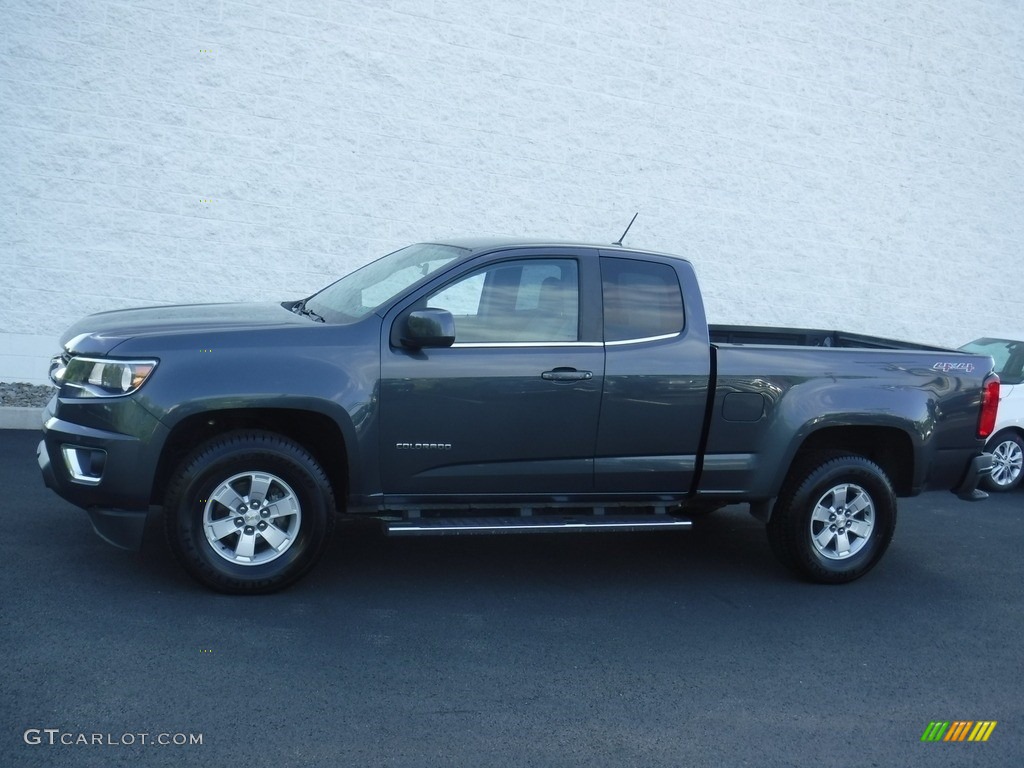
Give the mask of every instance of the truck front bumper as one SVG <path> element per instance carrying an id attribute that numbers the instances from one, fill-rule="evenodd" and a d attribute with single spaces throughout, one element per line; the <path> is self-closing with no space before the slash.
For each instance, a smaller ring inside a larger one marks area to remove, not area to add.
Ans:
<path id="1" fill-rule="evenodd" d="M 968 501 L 979 501 L 987 498 L 988 494 L 977 487 L 983 478 L 991 473 L 993 465 L 993 454 L 983 452 L 973 458 L 962 481 L 953 491 L 960 499 Z"/>
<path id="2" fill-rule="evenodd" d="M 151 490 L 160 448 L 168 430 L 144 410 L 127 402 L 120 403 L 112 418 L 101 426 L 115 427 L 118 431 L 101 428 L 100 422 L 89 426 L 57 417 L 52 400 L 44 416 L 43 437 L 37 448 L 37 460 L 45 485 L 67 501 L 87 511 L 96 533 L 110 544 L 127 549 L 139 549 L 149 513 Z M 109 416 L 114 409 L 105 409 L 102 415 Z"/>
<path id="3" fill-rule="evenodd" d="M 127 510 L 90 505 L 73 489 L 59 481 L 45 441 L 41 440 L 37 447 L 37 459 L 43 478 L 45 486 L 72 503 L 84 508 L 89 516 L 95 532 L 107 542 L 125 549 L 135 550 L 140 549 L 149 510 Z"/>

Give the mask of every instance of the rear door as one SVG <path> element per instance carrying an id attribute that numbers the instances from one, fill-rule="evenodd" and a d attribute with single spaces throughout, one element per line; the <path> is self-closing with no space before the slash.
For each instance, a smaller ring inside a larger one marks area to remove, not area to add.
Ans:
<path id="1" fill-rule="evenodd" d="M 593 461 L 604 370 L 604 354 L 599 321 L 600 276 L 596 253 L 578 249 L 555 248 L 506 252 L 472 263 L 460 275 L 428 289 L 390 313 L 382 342 L 381 413 L 381 469 L 383 492 L 393 500 L 450 501 L 485 500 L 487 495 L 556 497 L 593 491 Z M 455 318 L 456 340 L 451 348 L 412 350 L 402 347 L 395 332 L 408 312 L 425 306 L 449 310 Z"/>
<path id="2" fill-rule="evenodd" d="M 710 373 L 710 353 L 704 325 L 687 316 L 675 260 L 648 255 L 607 255 L 602 251 L 601 266 L 604 310 L 605 376 L 595 462 L 596 490 L 608 494 L 665 493 L 679 494 L 689 491 L 694 477 L 700 445 Z"/>

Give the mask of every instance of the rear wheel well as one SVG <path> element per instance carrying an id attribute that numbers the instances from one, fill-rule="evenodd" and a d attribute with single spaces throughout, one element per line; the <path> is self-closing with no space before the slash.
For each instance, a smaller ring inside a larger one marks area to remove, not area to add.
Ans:
<path id="1" fill-rule="evenodd" d="M 790 467 L 789 471 L 809 454 L 838 451 L 863 456 L 878 465 L 889 478 L 897 495 L 904 496 L 911 494 L 913 485 L 914 461 L 913 444 L 908 434 L 898 428 L 846 426 L 825 428 L 810 435 L 800 447 Z"/>
<path id="2" fill-rule="evenodd" d="M 328 476 L 340 511 L 344 507 L 348 483 L 348 458 L 343 436 L 337 424 L 327 416 L 309 411 L 267 408 L 212 411 L 187 417 L 174 427 L 165 444 L 159 461 L 151 495 L 151 504 L 161 505 L 169 480 L 185 456 L 198 446 L 216 435 L 240 429 L 257 429 L 276 433 L 291 439 L 309 452 Z"/>

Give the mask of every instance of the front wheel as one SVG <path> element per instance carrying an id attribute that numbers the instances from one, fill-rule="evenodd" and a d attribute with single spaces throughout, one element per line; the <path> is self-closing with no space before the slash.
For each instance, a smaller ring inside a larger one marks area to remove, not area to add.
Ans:
<path id="1" fill-rule="evenodd" d="M 217 437 L 195 450 L 181 465 L 169 485 L 164 504 L 166 532 L 171 549 L 188 572 L 201 583 L 221 592 L 254 594 L 275 591 L 295 582 L 315 564 L 327 545 L 334 521 L 334 498 L 328 478 L 318 464 L 300 445 L 276 434 L 246 430 Z"/>
<path id="2" fill-rule="evenodd" d="M 1019 434 L 1007 430 L 997 434 L 988 442 L 988 449 L 993 455 L 993 465 L 991 474 L 983 478 L 982 484 L 989 490 L 999 492 L 1009 491 L 1015 488 L 1021 483 L 1024 466 L 1024 441 Z"/>
<path id="3" fill-rule="evenodd" d="M 811 457 L 799 463 L 787 480 L 774 507 L 767 529 L 768 538 L 774 552 L 782 563 L 804 578 L 817 583 L 844 583 L 859 578 L 875 566 L 888 548 L 896 524 L 896 502 L 891 483 L 882 469 L 875 463 L 861 456 L 839 454 Z"/>

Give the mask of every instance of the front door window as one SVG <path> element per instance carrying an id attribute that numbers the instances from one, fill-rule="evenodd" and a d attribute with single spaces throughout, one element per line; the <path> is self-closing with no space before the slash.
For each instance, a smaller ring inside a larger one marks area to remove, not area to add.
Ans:
<path id="1" fill-rule="evenodd" d="M 577 340 L 579 323 L 579 295 L 577 262 L 572 259 L 533 260 L 499 263 L 463 278 L 428 298 L 427 306 L 447 310 L 455 317 L 456 344 L 551 342 L 571 342 Z"/>

